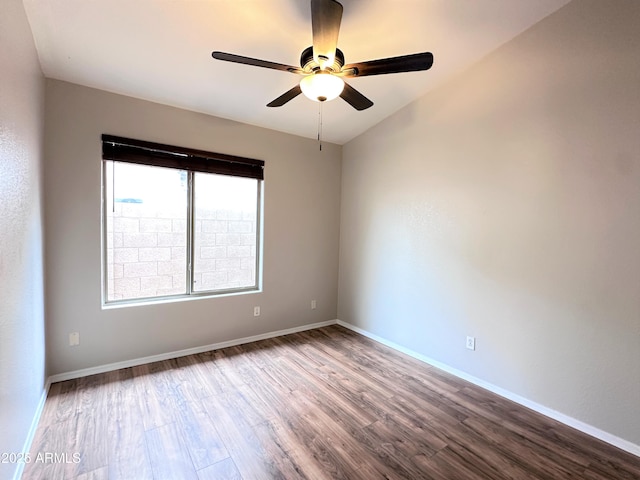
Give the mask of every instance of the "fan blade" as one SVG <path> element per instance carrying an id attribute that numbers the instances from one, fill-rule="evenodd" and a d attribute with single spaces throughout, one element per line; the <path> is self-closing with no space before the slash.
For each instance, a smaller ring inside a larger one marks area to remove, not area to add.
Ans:
<path id="1" fill-rule="evenodd" d="M 358 91 L 345 82 L 344 88 L 340 96 L 344 100 L 357 110 L 361 111 L 373 106 L 373 102 L 363 95 Z"/>
<path id="2" fill-rule="evenodd" d="M 267 107 L 278 107 L 282 106 L 297 96 L 302 92 L 299 84 L 294 87 L 268 104 L 267 103 Z"/>
<path id="3" fill-rule="evenodd" d="M 346 77 L 364 76 L 386 74 L 428 70 L 433 65 L 433 55 L 429 52 L 420 53 L 383 59 L 350 64 L 344 66 L 343 71 L 353 70 L 353 72 L 347 72 Z"/>
<path id="4" fill-rule="evenodd" d="M 313 35 L 313 50 L 314 60 L 319 64 L 322 69 L 333 64 L 336 51 L 343 8 L 341 4 L 334 0 L 311 0 L 312 29 Z"/>
<path id="5" fill-rule="evenodd" d="M 278 70 L 290 72 L 290 73 L 303 74 L 304 72 L 298 67 L 291 66 L 258 59 L 222 52 L 214 51 L 211 56 L 215 59 L 231 62 Z"/>

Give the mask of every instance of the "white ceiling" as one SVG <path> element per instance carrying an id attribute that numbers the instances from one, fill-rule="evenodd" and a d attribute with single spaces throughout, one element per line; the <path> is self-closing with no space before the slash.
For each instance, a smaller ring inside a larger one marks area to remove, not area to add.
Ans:
<path id="1" fill-rule="evenodd" d="M 281 108 L 266 108 L 266 104 L 295 85 L 301 78 L 290 73 L 212 60 L 211 51 L 216 50 L 298 66 L 301 50 L 311 45 L 310 0 L 23 0 L 45 76 L 307 137 L 316 137 L 319 105 L 300 95 Z M 372 108 L 359 113 L 339 98 L 324 105 L 323 137 L 327 141 L 343 144 L 477 61 L 565 4 L 570 0 L 342 0 L 344 11 L 338 45 L 349 63 L 427 51 L 434 53 L 434 65 L 430 71 L 376 76 L 351 79 L 349 83 L 376 103 Z"/>

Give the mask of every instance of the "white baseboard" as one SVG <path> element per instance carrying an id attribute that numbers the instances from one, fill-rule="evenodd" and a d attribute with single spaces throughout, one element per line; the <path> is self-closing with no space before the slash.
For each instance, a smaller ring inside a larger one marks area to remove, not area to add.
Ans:
<path id="1" fill-rule="evenodd" d="M 176 351 L 118 362 L 53 375 L 48 378 L 49 384 L 116 370 L 150 363 L 158 361 L 162 361 L 224 348 L 253 342 L 318 328 L 331 325 L 336 324 L 338 320 L 331 320 L 288 329 L 280 330 L 243 338 Z"/>
<path id="2" fill-rule="evenodd" d="M 22 451 L 25 454 L 29 453 L 36 433 L 39 422 L 43 412 L 51 383 L 49 379 L 46 379 L 44 387 L 30 426 Z M 18 462 L 17 467 L 14 473 L 14 480 L 20 480 L 24 470 L 25 464 L 24 462 Z"/>
<path id="3" fill-rule="evenodd" d="M 640 457 L 640 446 L 583 422 L 560 412 L 554 410 L 478 378 L 428 357 L 385 339 L 363 329 L 337 319 L 338 324 L 369 338 L 426 363 L 498 395 L 528 408 L 614 446 L 634 455 Z"/>

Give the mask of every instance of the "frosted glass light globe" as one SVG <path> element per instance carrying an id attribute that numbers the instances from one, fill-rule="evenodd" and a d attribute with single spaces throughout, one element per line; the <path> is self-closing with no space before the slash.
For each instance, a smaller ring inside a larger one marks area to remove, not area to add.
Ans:
<path id="1" fill-rule="evenodd" d="M 336 98 L 342 93 L 344 86 L 344 82 L 341 78 L 324 71 L 320 71 L 314 74 L 306 76 L 301 80 L 300 85 L 302 91 L 306 97 L 317 102 L 322 102 L 331 100 Z"/>

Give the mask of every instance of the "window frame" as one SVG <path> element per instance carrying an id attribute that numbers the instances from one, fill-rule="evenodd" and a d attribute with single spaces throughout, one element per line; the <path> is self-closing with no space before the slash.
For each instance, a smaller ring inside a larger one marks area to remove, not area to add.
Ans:
<path id="1" fill-rule="evenodd" d="M 102 134 L 102 169 L 101 194 L 102 222 L 102 307 L 106 308 L 214 297 L 260 292 L 262 288 L 263 198 L 264 161 L 229 155 L 126 138 Z M 105 183 L 107 178 L 107 166 L 109 161 L 176 169 L 187 171 L 187 186 L 186 239 L 185 278 L 186 288 L 185 293 L 113 300 L 108 300 L 109 286 L 108 253 L 108 223 L 107 201 L 108 187 Z M 195 173 L 204 173 L 256 179 L 256 215 L 255 276 L 254 283 L 250 286 L 198 291 L 194 291 L 195 267 L 194 259 L 196 218 L 195 213 L 195 194 L 194 181 Z"/>

